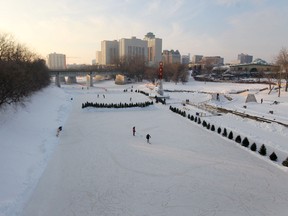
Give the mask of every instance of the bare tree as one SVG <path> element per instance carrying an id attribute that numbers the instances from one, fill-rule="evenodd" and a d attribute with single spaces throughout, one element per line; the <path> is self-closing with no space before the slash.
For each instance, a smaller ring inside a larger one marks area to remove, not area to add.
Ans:
<path id="1" fill-rule="evenodd" d="M 201 63 L 202 67 L 203 67 L 205 72 L 208 73 L 210 73 L 215 65 L 214 60 L 210 58 L 202 58 Z"/>
<path id="2" fill-rule="evenodd" d="M 154 67 L 147 67 L 144 73 L 144 78 L 151 81 L 155 81 L 158 77 L 158 68 Z"/>
<path id="3" fill-rule="evenodd" d="M 6 104 L 16 103 L 21 103 L 23 99 L 31 94 L 36 91 L 50 84 L 50 78 L 47 67 L 44 60 L 39 58 L 36 54 L 30 51 L 25 46 L 15 42 L 12 36 L 5 34 L 0 34 L 0 107 L 2 107 Z"/>
<path id="4" fill-rule="evenodd" d="M 281 49 L 276 57 L 276 63 L 280 68 L 279 73 L 279 77 L 278 86 L 279 84 L 281 88 L 281 79 L 285 79 L 286 83 L 285 86 L 285 90 L 287 93 L 288 87 L 288 49 L 284 47 L 281 48 L 283 49 Z M 280 92 L 279 95 L 280 97 Z"/>
<path id="5" fill-rule="evenodd" d="M 119 62 L 118 67 L 119 70 L 131 78 L 135 78 L 139 80 L 142 80 L 144 76 L 144 73 L 146 69 L 146 64 L 145 57 L 143 56 L 139 56 L 122 56 Z"/>

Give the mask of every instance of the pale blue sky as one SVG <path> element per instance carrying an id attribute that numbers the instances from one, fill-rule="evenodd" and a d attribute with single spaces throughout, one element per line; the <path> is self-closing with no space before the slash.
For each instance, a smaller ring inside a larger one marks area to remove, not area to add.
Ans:
<path id="1" fill-rule="evenodd" d="M 86 63 L 90 64 L 100 46 L 102 40 L 116 40 L 133 36 L 142 39 L 147 32 L 152 32 L 158 37 L 163 39 L 163 49 L 177 49 L 183 54 L 221 55 L 227 63 L 236 59 L 239 53 L 246 53 L 265 60 L 271 62 L 282 47 L 288 47 L 288 0 L 282 0 L 102 0 L 51 0 L 47 1 L 37 0 L 0 0 L 0 31 L 14 35 L 15 39 L 21 43 L 25 44 L 30 48 L 44 57 L 49 53 L 56 52 L 66 54 L 68 63 Z"/>

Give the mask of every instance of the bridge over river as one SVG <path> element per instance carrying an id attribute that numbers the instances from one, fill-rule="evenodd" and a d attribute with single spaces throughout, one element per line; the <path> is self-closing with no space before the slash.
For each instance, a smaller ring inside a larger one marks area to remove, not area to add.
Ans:
<path id="1" fill-rule="evenodd" d="M 114 68 L 82 68 L 80 69 L 51 69 L 50 68 L 49 73 L 51 77 L 55 77 L 55 84 L 59 87 L 61 87 L 60 81 L 65 79 L 65 77 L 68 77 L 67 83 L 76 83 L 76 77 L 79 76 L 86 76 L 87 80 L 87 86 L 92 88 L 93 84 L 93 77 L 97 75 L 106 76 L 121 74 L 125 75 L 118 70 Z"/>

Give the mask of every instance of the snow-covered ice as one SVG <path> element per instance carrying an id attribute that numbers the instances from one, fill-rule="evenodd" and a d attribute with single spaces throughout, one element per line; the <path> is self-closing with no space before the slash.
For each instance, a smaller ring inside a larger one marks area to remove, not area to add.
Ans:
<path id="1" fill-rule="evenodd" d="M 87 89 L 79 85 L 63 85 L 61 89 L 51 86 L 33 96 L 26 105 L 15 110 L 9 107 L 0 113 L 0 134 L 1 138 L 0 167 L 1 176 L 0 185 L 0 216 L 28 215 L 84 215 L 183 215 L 274 215 L 287 216 L 288 189 L 286 185 L 288 179 L 287 168 L 282 166 L 281 162 L 288 157 L 287 128 L 276 123 L 261 123 L 235 116 L 231 114 L 216 116 L 207 113 L 202 119 L 218 127 L 226 128 L 258 144 L 258 149 L 262 143 L 266 145 L 268 153 L 266 157 L 261 156 L 224 137 L 170 111 L 170 105 L 180 108 L 193 115 L 197 112 L 206 112 L 189 105 L 183 106 L 182 102 L 188 99 L 195 104 L 205 102 L 215 106 L 222 106 L 235 110 L 278 120 L 287 123 L 287 93 L 281 92 L 282 96 L 278 99 L 277 92 L 259 91 L 268 85 L 219 83 L 207 83 L 192 81 L 184 85 L 180 84 L 164 83 L 164 89 L 175 90 L 187 90 L 195 92 L 169 92 L 170 99 L 167 100 L 167 105 L 157 104 L 144 108 L 110 109 L 81 108 L 81 104 L 87 101 L 108 103 L 133 102 L 143 102 L 150 99 L 141 93 L 131 92 L 131 85 L 117 86 L 112 81 L 96 82 L 95 87 Z M 246 94 L 228 94 L 233 91 L 239 91 L 248 88 L 250 93 L 254 92 L 258 102 L 263 98 L 263 104 L 253 103 L 245 104 Z M 233 101 L 224 100 L 214 101 L 208 93 L 227 93 Z M 151 92 L 145 83 L 133 84 L 133 90 L 138 89 Z M 279 158 L 278 162 L 271 162 L 268 157 L 274 150 Z M 62 124 L 63 130 L 57 139 L 56 128 Z M 146 143 L 145 136 L 148 132 L 151 136 L 151 145 Z M 136 137 L 132 135 L 132 126 L 136 126 Z M 272 105 L 275 100 L 280 101 L 278 105 Z M 274 115 L 268 114 L 273 109 Z"/>

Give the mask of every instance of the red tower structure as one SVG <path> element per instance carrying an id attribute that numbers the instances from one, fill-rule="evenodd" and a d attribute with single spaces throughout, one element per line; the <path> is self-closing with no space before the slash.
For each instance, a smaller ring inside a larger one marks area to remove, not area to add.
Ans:
<path id="1" fill-rule="evenodd" d="M 163 62 L 161 62 L 163 61 L 159 62 L 159 72 L 158 77 L 161 81 L 163 78 Z"/>

